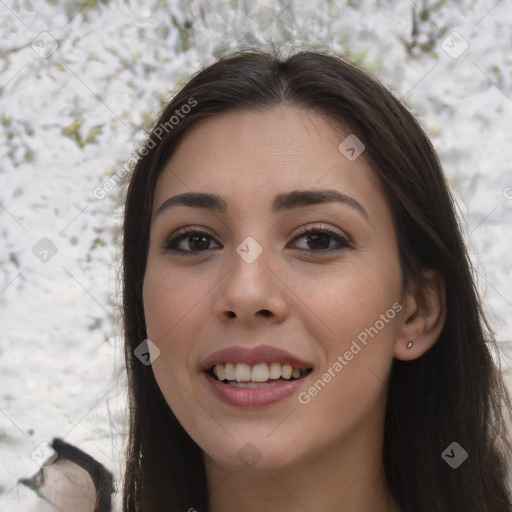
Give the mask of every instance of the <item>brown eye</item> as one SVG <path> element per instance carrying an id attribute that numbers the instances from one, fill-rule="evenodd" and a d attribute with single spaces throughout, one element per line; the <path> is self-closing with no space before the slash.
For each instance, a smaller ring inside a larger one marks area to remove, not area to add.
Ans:
<path id="1" fill-rule="evenodd" d="M 344 236 L 339 233 L 329 229 L 316 227 L 318 228 L 308 228 L 294 240 L 305 239 L 307 247 L 303 248 L 298 247 L 298 250 L 310 253 L 328 253 L 343 250 L 349 248 L 353 248 L 353 244 Z M 212 249 L 210 245 L 214 239 L 206 232 L 191 228 L 185 228 L 165 242 L 163 249 L 166 251 L 171 251 L 179 254 L 188 255 L 198 255 Z M 216 248 L 223 248 L 219 244 Z"/>
<path id="2" fill-rule="evenodd" d="M 338 233 L 328 229 L 314 228 L 308 228 L 294 240 L 302 239 L 306 240 L 306 243 L 309 248 L 298 248 L 302 251 L 313 252 L 329 252 L 341 250 L 349 248 L 353 248 L 353 246 L 346 237 L 341 235 Z"/>
<path id="3" fill-rule="evenodd" d="M 182 233 L 175 236 L 170 239 L 165 243 L 163 248 L 168 251 L 172 251 L 177 253 L 191 255 L 207 251 L 209 249 L 210 241 L 213 239 L 208 233 L 190 228 L 186 228 Z"/>

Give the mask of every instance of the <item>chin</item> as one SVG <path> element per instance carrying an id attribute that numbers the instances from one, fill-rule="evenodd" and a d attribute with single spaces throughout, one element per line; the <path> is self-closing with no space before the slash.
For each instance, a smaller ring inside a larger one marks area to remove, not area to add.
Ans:
<path id="1" fill-rule="evenodd" d="M 283 470 L 299 462 L 299 455 L 297 451 L 297 446 L 294 446 L 289 436 L 287 441 L 277 438 L 271 441 L 260 438 L 247 436 L 242 439 L 238 437 L 235 439 L 230 438 L 229 443 L 230 449 L 228 453 L 226 450 L 226 445 L 209 446 L 205 452 L 209 458 L 213 459 L 215 463 L 230 471 L 268 471 Z M 232 448 L 239 445 L 237 449 Z"/>

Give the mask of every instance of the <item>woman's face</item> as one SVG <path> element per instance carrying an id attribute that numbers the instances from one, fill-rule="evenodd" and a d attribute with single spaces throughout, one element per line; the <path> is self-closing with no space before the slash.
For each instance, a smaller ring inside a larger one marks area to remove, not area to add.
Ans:
<path id="1" fill-rule="evenodd" d="M 350 150 L 350 138 L 341 149 L 337 148 L 349 134 L 322 117 L 307 110 L 283 106 L 258 112 L 234 111 L 201 122 L 187 133 L 163 171 L 156 186 L 143 294 L 148 338 L 161 350 L 151 366 L 165 399 L 184 428 L 214 462 L 232 470 L 254 467 L 268 469 L 306 463 L 319 455 L 350 448 L 372 449 L 381 442 L 388 378 L 403 317 L 401 276 L 397 242 L 390 209 L 371 169 L 360 155 Z M 217 202 L 171 204 L 168 199 L 190 192 L 218 196 L 225 208 L 213 209 Z M 314 195 L 326 189 L 339 194 L 340 200 L 324 200 Z"/>

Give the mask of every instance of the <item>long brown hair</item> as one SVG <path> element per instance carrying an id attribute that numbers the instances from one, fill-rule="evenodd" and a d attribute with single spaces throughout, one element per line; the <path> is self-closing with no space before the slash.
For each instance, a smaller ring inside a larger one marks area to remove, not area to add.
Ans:
<path id="1" fill-rule="evenodd" d="M 123 494 L 123 512 L 187 511 L 190 507 L 200 512 L 208 511 L 208 491 L 203 452 L 178 422 L 159 389 L 151 368 L 134 357 L 134 349 L 147 337 L 142 296 L 156 179 L 185 133 L 203 119 L 234 109 L 267 109 L 283 104 L 314 110 L 350 129 L 367 146 L 364 155 L 383 185 L 396 225 L 404 286 L 412 280 L 422 282 L 422 269 L 437 269 L 445 279 L 447 320 L 436 344 L 422 356 L 412 361 L 393 360 L 389 384 L 384 435 L 384 463 L 388 487 L 404 512 L 512 512 L 511 497 L 507 487 L 508 457 L 512 448 L 504 411 L 511 411 L 511 402 L 498 361 L 493 360 L 491 349 L 499 352 L 493 333 L 485 320 L 452 198 L 435 151 L 424 131 L 405 106 L 373 77 L 348 59 L 325 50 L 299 51 L 285 57 L 274 51 L 249 50 L 228 55 L 194 75 L 166 106 L 148 138 L 147 152 L 141 152 L 127 188 L 123 235 L 123 305 L 126 365 L 129 385 L 130 420 Z M 455 470 L 443 460 L 442 453 L 455 441 L 468 452 L 468 459 Z M 176 109 L 181 115 L 176 123 Z"/>

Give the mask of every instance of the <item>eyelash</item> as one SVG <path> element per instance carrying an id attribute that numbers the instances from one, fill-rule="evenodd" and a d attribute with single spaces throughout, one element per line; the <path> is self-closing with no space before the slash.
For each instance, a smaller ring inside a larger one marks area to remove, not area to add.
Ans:
<path id="1" fill-rule="evenodd" d="M 324 227 L 305 228 L 294 240 L 304 237 L 308 235 L 323 234 L 331 236 L 338 244 L 338 248 L 322 249 L 318 250 L 296 249 L 303 253 L 320 253 L 320 255 L 354 248 L 353 244 L 347 238 L 332 230 Z M 177 248 L 177 245 L 184 239 L 194 236 L 204 236 L 213 239 L 209 234 L 201 230 L 191 227 L 185 227 L 177 235 L 167 240 L 162 248 L 166 252 L 170 251 L 187 256 L 196 256 L 209 250 L 197 251 L 188 251 Z"/>

